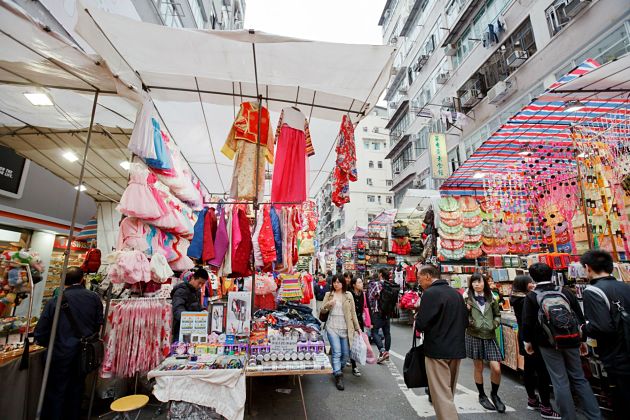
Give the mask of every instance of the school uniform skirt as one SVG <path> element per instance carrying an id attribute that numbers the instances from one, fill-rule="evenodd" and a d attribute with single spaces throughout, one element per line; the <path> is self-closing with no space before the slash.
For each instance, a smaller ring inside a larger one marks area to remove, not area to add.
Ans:
<path id="1" fill-rule="evenodd" d="M 499 362 L 503 360 L 503 356 L 494 338 L 488 339 L 484 339 L 472 336 L 466 333 L 465 338 L 466 353 L 467 357 L 474 360 L 493 361 L 497 361 Z"/>

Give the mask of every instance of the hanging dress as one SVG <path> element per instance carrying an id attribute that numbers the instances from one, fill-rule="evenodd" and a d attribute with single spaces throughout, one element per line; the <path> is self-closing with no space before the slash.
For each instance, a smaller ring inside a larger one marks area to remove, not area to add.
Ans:
<path id="1" fill-rule="evenodd" d="M 132 163 L 130 170 L 130 178 L 129 183 L 122 196 L 119 204 L 116 209 L 124 215 L 136 217 L 140 219 L 147 220 L 156 219 L 162 217 L 162 212 L 151 189 L 147 183 L 150 172 L 142 163 Z"/>
<path id="2" fill-rule="evenodd" d="M 215 255 L 214 241 L 216 236 L 217 230 L 217 220 L 214 208 L 208 208 L 208 209 L 205 215 L 204 230 L 204 235 L 202 257 L 202 261 L 206 262 L 212 260 Z"/>
<path id="3" fill-rule="evenodd" d="M 217 268 L 222 266 L 229 244 L 229 240 L 227 230 L 227 225 L 225 215 L 226 208 L 221 206 L 217 208 L 217 230 L 214 243 L 215 256 L 207 262 L 209 264 Z"/>
<path id="4" fill-rule="evenodd" d="M 257 102 L 245 102 L 241 104 L 240 109 L 221 151 L 228 158 L 235 161 L 232 178 L 230 194 L 232 198 L 244 200 L 252 200 L 256 198 L 261 202 L 264 195 L 265 160 L 273 164 L 274 149 L 273 134 L 270 122 L 269 112 L 264 106 L 260 110 Z M 260 140 L 258 136 L 258 127 L 259 113 L 260 117 Z M 256 181 L 256 171 L 259 175 Z M 258 170 L 256 165 L 258 161 Z"/>
<path id="5" fill-rule="evenodd" d="M 307 169 L 307 157 L 313 156 L 314 152 L 311 140 L 308 122 L 306 118 L 300 110 L 294 107 L 287 107 L 282 110 L 276 133 L 276 153 L 273 172 L 271 200 L 275 203 L 303 203 L 307 197 L 308 174 Z"/>
<path id="6" fill-rule="evenodd" d="M 354 127 L 347 115 L 343 115 L 342 121 L 339 133 L 337 139 L 336 151 L 337 155 L 336 166 L 333 173 L 333 182 L 332 201 L 337 207 L 341 207 L 350 201 L 349 192 L 349 182 L 353 182 L 357 181 L 356 156 L 356 151 L 354 137 Z"/>

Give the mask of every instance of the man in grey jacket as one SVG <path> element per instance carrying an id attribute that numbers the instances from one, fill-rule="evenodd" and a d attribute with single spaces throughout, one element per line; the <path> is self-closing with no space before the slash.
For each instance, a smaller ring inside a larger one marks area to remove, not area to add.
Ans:
<path id="1" fill-rule="evenodd" d="M 587 322 L 582 329 L 582 334 L 595 339 L 597 343 L 595 351 L 600 357 L 604 365 L 610 383 L 614 385 L 613 398 L 613 410 L 615 418 L 626 418 L 630 412 L 630 349 L 627 345 L 628 339 L 624 334 L 617 304 L 630 312 L 630 285 L 618 280 L 612 276 L 613 268 L 613 259 L 608 252 L 600 250 L 593 250 L 585 253 L 580 260 L 586 271 L 590 284 L 583 293 L 584 313 Z"/>

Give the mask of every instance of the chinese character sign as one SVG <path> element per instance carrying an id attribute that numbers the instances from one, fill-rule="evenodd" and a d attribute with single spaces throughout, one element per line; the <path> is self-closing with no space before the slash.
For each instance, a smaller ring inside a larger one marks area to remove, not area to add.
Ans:
<path id="1" fill-rule="evenodd" d="M 432 177 L 436 179 L 444 179 L 449 178 L 448 163 L 445 134 L 435 133 L 430 133 L 429 140 L 429 145 L 431 157 L 431 161 Z"/>

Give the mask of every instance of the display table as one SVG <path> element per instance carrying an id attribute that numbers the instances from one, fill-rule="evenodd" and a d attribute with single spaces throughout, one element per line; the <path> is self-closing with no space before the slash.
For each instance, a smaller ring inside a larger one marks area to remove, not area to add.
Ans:
<path id="1" fill-rule="evenodd" d="M 246 397 L 246 383 L 243 369 L 196 369 L 169 371 L 160 368 L 178 363 L 173 357 L 167 359 L 157 368 L 148 373 L 148 378 L 155 378 L 156 384 L 152 392 L 158 400 L 163 402 L 180 401 L 214 409 L 217 413 L 229 420 L 243 420 Z"/>
<path id="2" fill-rule="evenodd" d="M 46 355 L 45 350 L 41 349 L 30 352 L 28 369 L 20 370 L 21 357 L 19 357 L 6 361 L 0 365 L 0 378 L 4 379 L 0 385 L 0 410 L 2 418 L 19 420 L 35 418 L 40 389 L 41 388 Z"/>

